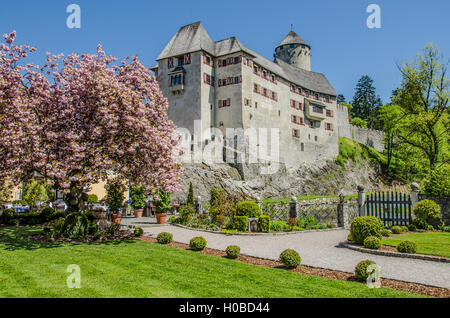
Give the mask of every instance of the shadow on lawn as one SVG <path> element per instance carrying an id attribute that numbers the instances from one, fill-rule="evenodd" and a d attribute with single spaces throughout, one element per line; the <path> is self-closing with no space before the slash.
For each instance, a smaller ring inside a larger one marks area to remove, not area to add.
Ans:
<path id="1" fill-rule="evenodd" d="M 118 245 L 124 243 L 134 243 L 137 241 L 133 238 L 123 239 L 118 239 L 106 241 L 82 242 L 83 241 L 75 242 L 66 242 L 44 241 L 29 239 L 29 236 L 38 235 L 42 233 L 42 228 L 38 226 L 0 226 L 0 249 L 11 251 L 20 250 L 34 250 L 44 248 L 56 248 L 69 245 Z"/>

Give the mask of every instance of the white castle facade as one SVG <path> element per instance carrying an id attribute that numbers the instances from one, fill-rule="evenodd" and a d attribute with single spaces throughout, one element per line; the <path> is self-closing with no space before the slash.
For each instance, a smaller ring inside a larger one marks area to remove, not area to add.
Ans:
<path id="1" fill-rule="evenodd" d="M 244 129 L 279 129 L 279 162 L 292 166 L 305 162 L 333 159 L 338 155 L 338 139 L 340 130 L 347 137 L 354 132 L 348 122 L 348 109 L 337 104 L 335 90 L 324 75 L 311 71 L 311 47 L 292 31 L 287 35 L 275 50 L 274 61 L 269 60 L 245 46 L 235 37 L 215 42 L 211 40 L 201 23 L 197 22 L 180 28 L 157 58 L 158 65 L 153 68 L 163 93 L 169 102 L 169 117 L 180 127 L 184 127 L 194 133 L 194 122 L 201 120 L 202 132 L 211 128 L 219 128 L 225 135 L 227 128 Z M 202 140 L 195 140 L 201 145 L 208 144 L 209 135 Z"/>

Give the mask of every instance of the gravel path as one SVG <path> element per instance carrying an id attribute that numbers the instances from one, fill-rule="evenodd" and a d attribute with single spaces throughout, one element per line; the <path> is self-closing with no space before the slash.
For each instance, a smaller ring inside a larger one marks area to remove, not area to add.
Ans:
<path id="1" fill-rule="evenodd" d="M 381 256 L 362 253 L 337 246 L 340 242 L 345 241 L 349 232 L 345 230 L 305 233 L 277 236 L 228 236 L 219 234 L 196 231 L 168 225 L 168 226 L 143 228 L 147 235 L 155 236 L 161 232 L 171 232 L 174 236 L 174 241 L 188 244 L 190 239 L 196 236 L 203 236 L 208 242 L 207 247 L 224 251 L 228 245 L 240 245 L 242 254 L 274 260 L 278 259 L 280 253 L 285 249 L 290 248 L 298 251 L 302 258 L 302 264 L 317 267 L 353 273 L 356 265 L 360 260 L 369 259 L 374 261 L 381 267 L 382 277 L 399 280 L 412 282 L 441 287 L 450 288 L 450 264 L 421 260 Z"/>

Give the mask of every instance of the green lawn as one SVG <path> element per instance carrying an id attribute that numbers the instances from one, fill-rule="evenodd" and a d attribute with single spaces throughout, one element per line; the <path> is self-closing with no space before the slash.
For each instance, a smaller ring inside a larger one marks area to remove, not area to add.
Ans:
<path id="1" fill-rule="evenodd" d="M 38 243 L 27 240 L 24 235 L 38 230 L 33 228 L 0 227 L 0 297 L 186 297 L 203 298 L 218 297 L 222 298 L 235 297 L 284 297 L 288 298 L 299 297 L 420 297 L 416 295 L 389 289 L 369 289 L 365 284 L 328 279 L 291 272 L 281 269 L 266 268 L 242 263 L 231 260 L 168 247 L 141 241 L 133 241 L 114 243 L 70 244 Z M 78 264 L 81 269 L 81 289 L 68 289 L 66 285 L 67 276 L 66 269 L 69 264 Z"/>
<path id="2" fill-rule="evenodd" d="M 418 247 L 417 253 L 422 254 L 435 255 L 439 256 L 450 257 L 450 233 L 442 232 L 431 232 L 423 233 L 417 232 L 415 233 L 409 233 L 393 237 L 383 239 L 382 244 L 395 247 L 404 240 L 408 240 L 416 242 Z"/>

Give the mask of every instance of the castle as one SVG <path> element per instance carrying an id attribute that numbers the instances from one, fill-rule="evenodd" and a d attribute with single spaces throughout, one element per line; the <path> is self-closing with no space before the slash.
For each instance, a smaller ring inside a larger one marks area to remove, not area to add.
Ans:
<path id="1" fill-rule="evenodd" d="M 337 157 L 339 130 L 348 137 L 356 134 L 349 129 L 347 108 L 337 104 L 335 90 L 323 74 L 311 71 L 311 47 L 292 30 L 276 48 L 273 62 L 242 44 L 237 38 L 233 37 L 216 42 L 212 41 L 201 23 L 197 22 L 180 28 L 156 59 L 159 64 L 152 68 L 156 75 L 164 96 L 168 98 L 169 104 L 168 115 L 177 125 L 193 132 L 195 120 L 201 120 L 202 131 L 215 127 L 224 132 L 228 128 L 256 128 L 279 128 L 279 162 L 292 166 L 305 162 L 333 159 Z M 209 140 L 200 140 L 201 145 L 207 144 Z"/>

